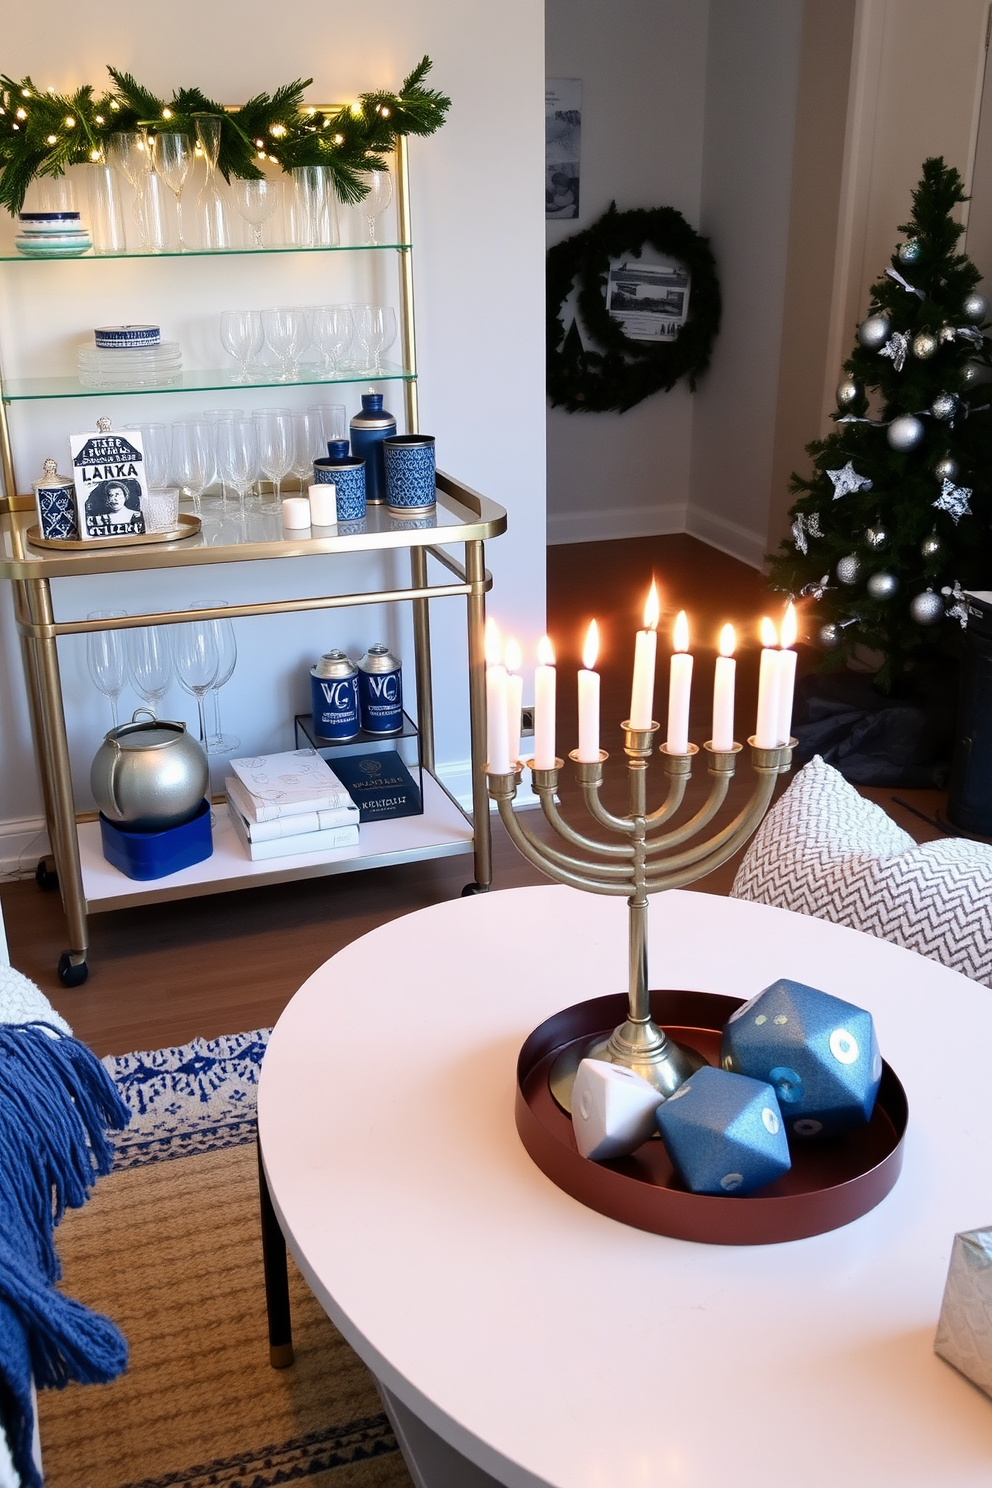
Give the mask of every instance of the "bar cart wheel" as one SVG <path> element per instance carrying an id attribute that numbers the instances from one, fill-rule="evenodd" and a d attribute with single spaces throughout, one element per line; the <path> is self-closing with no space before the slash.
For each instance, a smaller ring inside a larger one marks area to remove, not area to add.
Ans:
<path id="1" fill-rule="evenodd" d="M 61 956 L 58 965 L 58 976 L 63 985 L 67 987 L 76 987 L 81 985 L 88 979 L 88 966 L 85 959 L 74 964 L 71 958 L 73 953 L 66 951 Z"/>
<path id="2" fill-rule="evenodd" d="M 465 885 L 461 891 L 460 897 L 468 897 L 489 892 L 489 885 L 482 885 L 474 881 Z"/>
<path id="3" fill-rule="evenodd" d="M 35 872 L 35 880 L 37 885 L 42 891 L 49 892 L 54 891 L 58 886 L 58 875 L 53 866 L 49 866 L 50 860 L 43 857 L 38 862 Z"/>

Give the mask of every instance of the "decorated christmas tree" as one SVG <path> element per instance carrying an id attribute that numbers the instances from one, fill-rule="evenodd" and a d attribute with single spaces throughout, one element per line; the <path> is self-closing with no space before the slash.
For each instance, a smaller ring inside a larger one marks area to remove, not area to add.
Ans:
<path id="1" fill-rule="evenodd" d="M 871 303 L 837 390 L 836 431 L 806 447 L 815 467 L 808 477 L 793 475 L 792 535 L 772 559 L 770 582 L 776 588 L 807 600 L 808 635 L 839 665 L 858 648 L 882 655 L 878 685 L 890 691 L 922 655 L 948 649 L 966 620 L 961 590 L 992 587 L 992 343 L 981 334 L 988 321 L 988 302 L 976 289 L 980 276 L 972 262 L 955 248 L 964 229 L 951 214 L 966 199 L 959 174 L 940 158 L 929 158 L 913 198 L 912 220 L 898 228 L 905 236 L 871 293 Z"/>

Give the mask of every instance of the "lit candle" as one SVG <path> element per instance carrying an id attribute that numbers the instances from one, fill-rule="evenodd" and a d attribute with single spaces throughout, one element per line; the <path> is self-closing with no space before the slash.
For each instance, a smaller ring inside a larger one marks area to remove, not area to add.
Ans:
<path id="1" fill-rule="evenodd" d="M 791 730 L 797 654 L 793 648 L 797 634 L 797 622 L 794 604 L 790 601 L 786 609 L 780 631 L 781 650 L 779 656 L 778 728 L 779 743 L 786 744 L 791 736 Z"/>
<path id="2" fill-rule="evenodd" d="M 734 738 L 735 684 L 736 662 L 733 655 L 735 647 L 735 633 L 732 625 L 726 623 L 721 630 L 719 641 L 719 655 L 716 660 L 714 680 L 712 742 L 713 750 L 728 751 L 733 749 Z"/>
<path id="3" fill-rule="evenodd" d="M 594 670 L 598 654 L 598 624 L 594 619 L 589 626 L 582 654 L 583 669 L 578 672 L 578 701 L 579 721 L 577 759 L 581 762 L 595 763 L 599 761 L 600 753 L 600 675 Z"/>
<path id="4" fill-rule="evenodd" d="M 545 635 L 538 645 L 538 662 L 534 676 L 535 698 L 533 768 L 538 769 L 551 769 L 555 768 L 556 734 L 556 681 L 555 654 L 549 638 Z"/>
<path id="5" fill-rule="evenodd" d="M 501 661 L 501 643 L 498 629 L 492 620 L 487 620 L 486 628 L 485 647 L 487 666 L 486 682 L 487 696 L 487 759 L 489 773 L 506 774 L 510 770 L 508 728 L 507 697 L 507 672 Z"/>
<path id="6" fill-rule="evenodd" d="M 653 580 L 645 606 L 644 615 L 644 629 L 637 631 L 629 721 L 630 729 L 649 729 L 653 720 L 653 709 L 657 638 L 656 633 L 659 616 L 659 599 L 656 585 Z"/>
<path id="7" fill-rule="evenodd" d="M 780 665 L 779 661 L 780 653 L 776 646 L 777 636 L 774 625 L 767 616 L 761 620 L 761 639 L 763 647 L 760 664 L 757 720 L 755 732 L 755 745 L 760 748 L 778 748 L 778 708 Z"/>
<path id="8" fill-rule="evenodd" d="M 507 675 L 506 686 L 508 751 L 511 767 L 517 764 L 520 754 L 520 741 L 523 679 L 519 672 L 522 661 L 521 648 L 513 638 L 507 640 L 504 650 L 504 658 Z"/>
<path id="9" fill-rule="evenodd" d="M 693 658 L 688 653 L 689 638 L 687 617 L 685 611 L 679 611 L 673 633 L 674 652 L 670 665 L 669 700 L 666 747 L 670 754 L 684 754 L 688 752 L 688 730 Z"/>

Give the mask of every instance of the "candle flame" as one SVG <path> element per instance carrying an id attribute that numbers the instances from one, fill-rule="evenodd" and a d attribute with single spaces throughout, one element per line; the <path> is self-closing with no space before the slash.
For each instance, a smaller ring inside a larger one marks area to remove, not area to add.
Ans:
<path id="1" fill-rule="evenodd" d="M 501 664 L 502 658 L 502 643 L 499 630 L 494 620 L 490 617 L 486 620 L 485 637 L 485 657 L 487 666 L 496 666 Z"/>
<path id="2" fill-rule="evenodd" d="M 583 647 L 582 658 L 584 668 L 591 671 L 595 668 L 599 647 L 599 634 L 596 620 L 591 620 Z"/>
<path id="3" fill-rule="evenodd" d="M 504 658 L 507 671 L 513 673 L 519 672 L 522 662 L 522 652 L 519 644 L 514 638 L 508 638 L 505 644 L 504 651 Z"/>
<path id="4" fill-rule="evenodd" d="M 761 643 L 764 648 L 772 648 L 776 647 L 778 640 L 776 629 L 771 619 L 767 616 L 762 618 L 760 626 L 760 635 Z"/>
<path id="5" fill-rule="evenodd" d="M 734 628 L 732 624 L 726 623 L 721 630 L 719 640 L 719 652 L 721 656 L 728 657 L 732 657 L 735 649 L 736 639 Z"/>
<path id="6" fill-rule="evenodd" d="M 673 649 L 677 652 L 687 652 L 689 648 L 689 630 L 686 612 L 683 610 L 678 613 L 673 630 Z"/>
<path id="7" fill-rule="evenodd" d="M 795 606 L 790 600 L 785 612 L 780 631 L 780 643 L 783 648 L 790 648 L 794 646 L 797 636 L 797 620 Z"/>
<path id="8" fill-rule="evenodd" d="M 553 646 L 549 637 L 545 635 L 540 640 L 537 647 L 537 657 L 539 665 L 555 666 L 555 655 Z"/>
<path id="9" fill-rule="evenodd" d="M 657 630 L 660 616 L 660 602 L 656 582 L 653 580 L 644 608 L 644 628 L 648 630 Z"/>

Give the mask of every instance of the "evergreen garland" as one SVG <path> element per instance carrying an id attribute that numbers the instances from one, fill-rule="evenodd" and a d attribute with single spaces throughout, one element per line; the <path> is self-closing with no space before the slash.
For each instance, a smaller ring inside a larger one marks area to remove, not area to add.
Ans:
<path id="1" fill-rule="evenodd" d="M 547 386 L 551 404 L 575 411 L 625 411 L 654 392 L 671 389 L 683 375 L 694 391 L 697 378 L 708 366 L 722 311 L 715 262 L 707 240 L 694 231 L 678 211 L 670 207 L 619 213 L 614 202 L 596 224 L 550 248 L 547 258 Z M 645 245 L 679 262 L 691 275 L 688 318 L 673 341 L 661 345 L 630 339 L 605 307 L 610 261 L 629 253 L 639 257 Z M 575 320 L 566 328 L 560 311 L 574 284 L 578 286 L 578 304 L 585 327 L 601 350 L 585 350 Z"/>
<path id="2" fill-rule="evenodd" d="M 0 204 L 13 215 L 21 211 L 28 186 L 36 176 L 61 176 L 68 166 L 103 159 L 107 139 L 115 133 L 146 127 L 159 132 L 180 132 L 195 138 L 196 114 L 211 114 L 223 120 L 218 165 L 226 180 L 259 178 L 263 161 L 278 163 L 287 172 L 300 165 L 322 165 L 330 170 L 338 197 L 344 202 L 359 202 L 369 191 L 359 173 L 388 168 L 387 158 L 400 136 L 433 134 L 443 124 L 452 100 L 423 84 L 432 64 L 426 55 L 404 80 L 397 94 L 381 91 L 361 95 L 357 104 L 326 112 L 303 105 L 303 93 L 313 79 L 299 79 L 270 93 L 261 93 L 231 112 L 194 86 L 178 89 L 166 103 L 127 73 L 108 67 L 114 88 L 97 97 L 89 84 L 65 95 L 39 90 L 29 76 L 18 81 L 0 74 Z"/>

